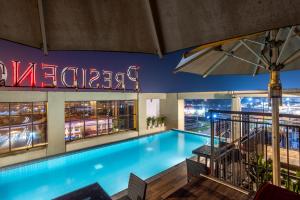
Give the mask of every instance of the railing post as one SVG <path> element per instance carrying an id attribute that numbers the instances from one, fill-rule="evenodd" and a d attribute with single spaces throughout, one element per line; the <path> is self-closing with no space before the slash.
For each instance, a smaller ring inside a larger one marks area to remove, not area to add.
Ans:
<path id="1" fill-rule="evenodd" d="M 211 154 L 210 163 L 211 173 L 213 177 L 215 175 L 214 164 L 214 123 L 213 114 L 214 113 L 210 112 L 211 129 Z"/>

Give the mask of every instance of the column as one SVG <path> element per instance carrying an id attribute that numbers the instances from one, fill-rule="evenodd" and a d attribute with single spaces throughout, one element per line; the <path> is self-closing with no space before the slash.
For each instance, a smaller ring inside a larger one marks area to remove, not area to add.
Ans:
<path id="1" fill-rule="evenodd" d="M 179 130 L 183 130 L 185 129 L 184 116 L 184 99 L 179 99 L 177 100 L 178 106 L 178 128 Z"/>
<path id="2" fill-rule="evenodd" d="M 65 113 L 64 109 L 65 105 L 64 106 L 65 100 L 65 96 L 63 92 L 48 92 L 48 98 L 47 119 L 48 123 L 47 130 L 48 139 L 47 152 L 47 156 L 56 154 L 63 153 L 66 151 L 65 140 Z"/>
<path id="3" fill-rule="evenodd" d="M 140 135 L 145 134 L 147 128 L 146 119 L 146 99 L 142 93 L 139 93 L 138 96 L 138 131 Z"/>
<path id="4" fill-rule="evenodd" d="M 241 127 L 239 122 L 232 122 L 232 141 L 238 139 L 240 137 L 240 133 Z M 232 96 L 232 105 L 231 110 L 234 111 L 241 111 L 241 98 L 237 96 Z M 238 119 L 240 115 L 232 115 L 232 119 L 236 119 L 236 120 Z"/>

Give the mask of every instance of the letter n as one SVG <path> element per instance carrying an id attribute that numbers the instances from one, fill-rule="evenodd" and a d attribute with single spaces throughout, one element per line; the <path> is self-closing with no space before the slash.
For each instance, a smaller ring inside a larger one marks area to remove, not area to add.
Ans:
<path id="1" fill-rule="evenodd" d="M 19 73 L 20 67 L 20 61 L 12 61 L 13 67 L 13 86 L 20 86 L 20 85 L 26 78 L 30 77 L 30 85 L 31 87 L 35 87 L 36 85 L 36 64 L 34 63 L 29 63 L 28 67 L 26 69 L 21 76 Z"/>

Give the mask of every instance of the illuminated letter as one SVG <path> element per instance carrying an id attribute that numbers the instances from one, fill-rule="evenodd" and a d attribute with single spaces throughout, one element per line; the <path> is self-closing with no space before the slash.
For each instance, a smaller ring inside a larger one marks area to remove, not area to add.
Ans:
<path id="1" fill-rule="evenodd" d="M 61 80 L 64 86 L 70 88 L 77 88 L 78 86 L 77 80 L 77 76 L 78 68 L 76 67 L 67 67 L 63 68 L 63 69 L 61 73 Z M 73 73 L 73 81 L 72 81 L 73 83 L 71 85 L 67 84 L 66 79 L 66 72 L 68 71 L 72 71 Z"/>
<path id="2" fill-rule="evenodd" d="M 90 74 L 91 76 L 94 72 L 96 74 L 90 78 L 89 83 L 89 87 L 92 88 L 99 88 L 100 86 L 98 82 L 96 85 L 96 87 L 93 87 L 93 82 L 99 79 L 100 77 L 100 72 L 93 68 L 91 69 L 90 70 Z"/>
<path id="3" fill-rule="evenodd" d="M 110 71 L 103 70 L 103 75 L 104 79 L 103 77 L 104 82 L 108 82 L 108 86 L 103 85 L 102 84 L 103 88 L 107 89 L 111 89 L 112 87 L 112 72 Z"/>
<path id="4" fill-rule="evenodd" d="M 86 74 L 87 70 L 83 68 L 82 69 L 82 88 L 86 88 Z"/>
<path id="5" fill-rule="evenodd" d="M 43 70 L 45 69 L 49 69 L 50 71 L 49 73 L 45 72 L 44 72 L 43 76 L 46 80 L 46 78 L 50 78 L 52 82 L 51 84 L 47 84 L 43 82 L 42 83 L 42 87 L 56 87 L 57 85 L 57 65 L 46 64 L 42 63 L 41 66 Z"/>
<path id="6" fill-rule="evenodd" d="M 0 86 L 5 86 L 7 78 L 7 69 L 6 67 L 2 61 L 0 61 Z"/>
<path id="7" fill-rule="evenodd" d="M 135 90 L 139 91 L 139 87 L 138 76 L 138 71 L 139 67 L 137 66 L 129 66 L 128 70 L 127 71 L 127 75 L 129 79 L 130 80 L 134 82 L 135 82 Z"/>
<path id="8" fill-rule="evenodd" d="M 20 61 L 12 61 L 13 67 L 13 72 L 14 70 L 13 77 L 13 86 L 20 86 L 20 82 L 21 84 L 26 78 L 30 76 L 30 84 L 33 88 L 36 84 L 35 74 L 36 64 L 34 63 L 29 63 L 29 64 L 27 68 L 21 76 L 19 78 L 19 75 Z"/>
<path id="9" fill-rule="evenodd" d="M 124 80 L 125 73 L 118 72 L 117 74 L 116 72 L 115 79 L 117 81 L 117 85 L 116 85 L 115 89 L 125 89 L 125 85 Z"/>

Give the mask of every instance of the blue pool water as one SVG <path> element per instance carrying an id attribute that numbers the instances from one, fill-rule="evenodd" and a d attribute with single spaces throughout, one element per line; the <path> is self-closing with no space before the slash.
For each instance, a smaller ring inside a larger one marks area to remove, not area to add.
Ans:
<path id="1" fill-rule="evenodd" d="M 97 182 L 105 189 L 108 194 L 112 195 L 128 187 L 127 186 L 130 172 L 134 173 L 143 179 L 148 178 L 173 166 L 185 160 L 185 158 L 192 156 L 192 150 L 201 145 L 209 143 L 210 139 L 204 136 L 172 130 L 158 134 L 122 142 L 67 155 L 56 157 L 38 162 L 34 162 L 13 168 L 0 170 L 0 200 L 17 200 L 50 199 L 80 188 L 92 183 Z"/>

